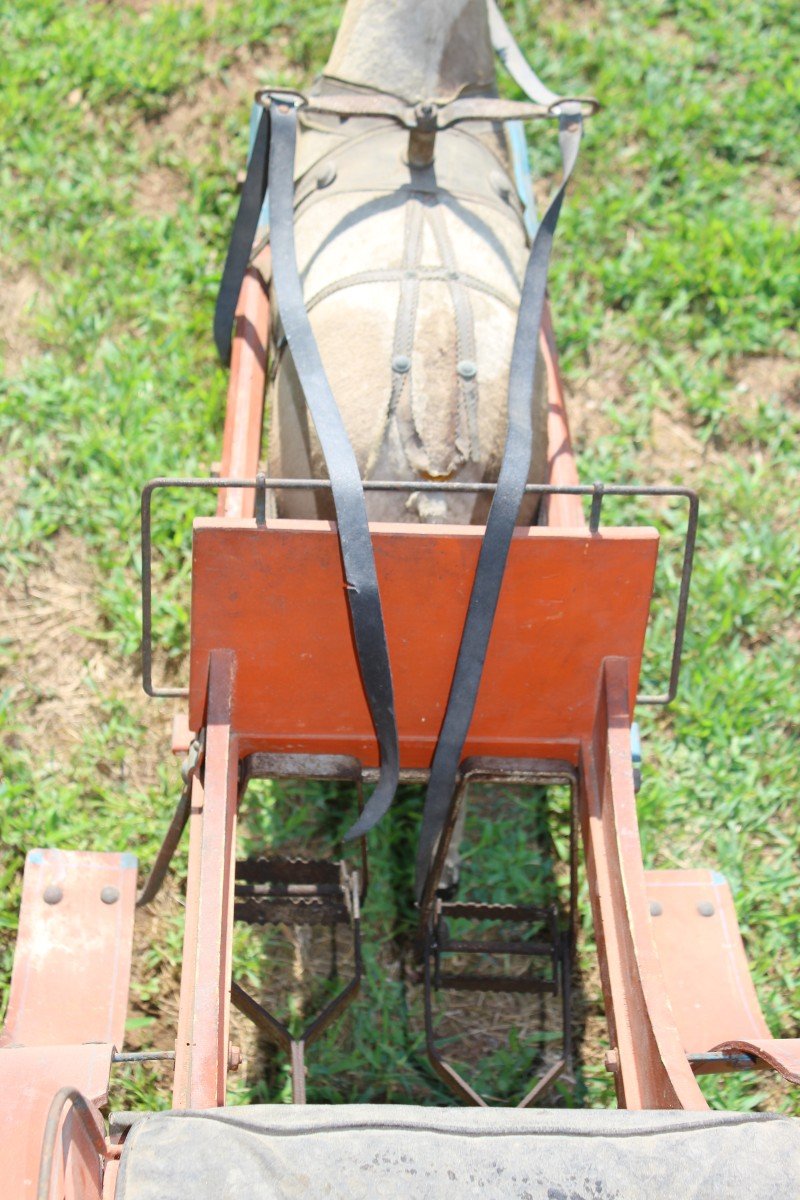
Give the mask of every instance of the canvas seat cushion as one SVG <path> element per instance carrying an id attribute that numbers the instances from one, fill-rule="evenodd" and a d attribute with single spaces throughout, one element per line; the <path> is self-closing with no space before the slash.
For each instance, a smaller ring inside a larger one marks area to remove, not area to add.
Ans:
<path id="1" fill-rule="evenodd" d="M 800 1120 L 775 1115 L 713 1112 L 475 1109 L 358 1105 L 332 1106 L 261 1106 L 153 1114 L 135 1123 L 124 1144 L 116 1200 L 220 1200 L 243 1196 L 251 1200 L 295 1200 L 316 1197 L 332 1200 L 533 1200 L 769 1200 L 800 1195 Z"/>

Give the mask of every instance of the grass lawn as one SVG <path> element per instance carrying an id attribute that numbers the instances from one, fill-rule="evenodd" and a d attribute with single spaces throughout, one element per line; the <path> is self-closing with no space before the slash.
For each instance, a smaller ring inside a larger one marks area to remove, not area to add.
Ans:
<path id="1" fill-rule="evenodd" d="M 4 462 L 0 488 L 0 1010 L 10 974 L 25 850 L 36 845 L 133 851 L 151 863 L 181 784 L 169 751 L 170 705 L 146 704 L 138 686 L 139 488 L 152 475 L 207 473 L 219 453 L 226 381 L 210 341 L 212 307 L 236 204 L 235 180 L 245 158 L 250 97 L 258 83 L 304 83 L 325 61 L 340 5 L 310 0 L 233 0 L 203 3 L 12 0 L 0 12 L 4 64 L 0 106 L 0 442 Z M 716 866 L 730 879 L 762 1006 L 776 1037 L 800 1035 L 800 846 L 797 797 L 800 559 L 797 526 L 800 425 L 800 342 L 794 329 L 800 300 L 797 77 L 792 70 L 800 13 L 791 0 L 573 0 L 571 4 L 503 6 L 532 62 L 554 87 L 597 94 L 605 108 L 590 124 L 576 180 L 562 217 L 551 280 L 552 304 L 584 480 L 686 482 L 701 492 L 701 526 L 681 695 L 670 710 L 640 713 L 646 760 L 639 809 L 647 866 Z M 341 1027 L 313 1052 L 309 1099 L 450 1102 L 425 1060 L 419 1001 L 411 980 L 409 880 L 420 795 L 409 791 L 372 838 L 372 884 L 365 924 L 367 980 L 360 999 Z M 132 1046 L 169 1048 L 175 1032 L 185 850 L 172 883 L 138 927 L 129 1025 Z M 158 507 L 160 669 L 180 676 L 187 648 L 188 510 L 180 501 L 162 501 Z M 543 841 L 529 807 L 514 793 L 495 797 L 475 854 L 505 899 L 519 896 Z M 304 796 L 262 784 L 250 803 L 243 837 L 252 843 L 329 844 L 336 799 L 318 787 Z M 310 1001 L 309 973 L 323 949 L 296 930 L 291 938 L 240 931 L 236 943 L 237 973 L 252 983 L 266 971 L 267 996 L 285 970 L 295 1018 Z M 555 1097 L 559 1103 L 608 1104 L 613 1090 L 601 1063 L 606 1042 L 585 895 L 579 1009 L 586 1025 L 574 1082 Z M 514 1093 L 515 1012 L 487 1001 L 480 1019 L 497 1031 L 486 1047 L 479 1080 L 497 1095 Z M 702 1083 L 714 1106 L 800 1111 L 797 1094 L 762 1074 Z M 288 1097 L 286 1067 L 237 1027 L 249 1064 L 232 1082 L 231 1099 Z M 118 1072 L 115 1107 L 169 1103 L 168 1072 L 139 1067 Z M 653 625 L 651 675 L 665 659 L 674 557 L 667 553 Z M 533 129 L 530 160 L 542 188 L 557 164 L 552 135 Z M 657 514 L 669 542 L 679 516 L 666 509 Z"/>

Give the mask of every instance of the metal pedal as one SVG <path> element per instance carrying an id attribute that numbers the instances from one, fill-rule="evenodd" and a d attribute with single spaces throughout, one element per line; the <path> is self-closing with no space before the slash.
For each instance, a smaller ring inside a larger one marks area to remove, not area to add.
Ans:
<path id="1" fill-rule="evenodd" d="M 253 925 L 291 924 L 331 926 L 350 923 L 352 919 L 351 889 L 344 863 L 320 860 L 260 856 L 236 862 L 234 919 Z"/>
<path id="2" fill-rule="evenodd" d="M 237 862 L 235 878 L 234 918 L 251 924 L 350 925 L 353 939 L 353 976 L 338 994 L 305 1027 L 300 1037 L 294 1037 L 286 1025 L 264 1008 L 237 983 L 232 981 L 231 996 L 233 1004 L 291 1059 L 293 1103 L 305 1103 L 306 1051 L 355 998 L 359 990 L 362 971 L 360 928 L 361 895 L 358 872 L 349 870 L 346 863 L 261 856 Z"/>
<path id="3" fill-rule="evenodd" d="M 430 950 L 434 958 L 433 989 L 468 990 L 494 992 L 532 993 L 557 995 L 559 991 L 559 966 L 563 953 L 563 936 L 559 927 L 558 912 L 554 906 L 546 909 L 529 906 L 477 903 L 448 902 L 441 900 L 436 903 Z M 518 957 L 546 959 L 548 973 L 544 976 L 447 972 L 442 970 L 442 957 L 446 954 L 507 955 Z M 516 938 L 492 938 L 480 940 L 455 939 L 451 937 L 447 922 L 457 918 L 486 922 L 502 921 L 505 926 L 512 924 L 522 925 L 526 933 Z M 544 928 L 547 934 L 545 938 L 530 936 Z"/>
<path id="4" fill-rule="evenodd" d="M 561 997 L 563 1055 L 533 1084 L 517 1107 L 527 1107 L 549 1087 L 565 1069 L 571 1054 L 571 931 L 562 929 L 556 906 L 545 909 L 531 906 L 476 903 L 447 902 L 439 898 L 435 903 L 424 941 L 424 1001 L 427 1050 L 430 1062 L 441 1079 L 466 1103 L 486 1107 L 486 1102 L 443 1056 L 437 1045 L 433 1015 L 433 992 L 442 990 L 496 992 L 527 994 L 548 994 Z M 451 972 L 443 969 L 443 955 L 485 955 L 506 955 L 543 961 L 544 972 L 514 975 L 503 972 L 467 971 Z M 510 925 L 523 926 L 524 931 L 517 937 L 453 938 L 447 921 L 458 918 L 479 921 L 501 921 L 506 928 Z"/>

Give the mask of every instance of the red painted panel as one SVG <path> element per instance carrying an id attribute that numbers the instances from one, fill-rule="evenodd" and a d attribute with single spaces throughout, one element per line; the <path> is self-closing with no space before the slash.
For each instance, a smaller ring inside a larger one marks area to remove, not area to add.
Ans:
<path id="1" fill-rule="evenodd" d="M 26 861 L 20 917 L 9 1003 L 2 1040 L 19 1046 L 60 1045 L 100 1042 L 122 1048 L 127 1010 L 136 891 L 137 861 L 132 854 L 98 853 L 45 849 L 29 851 Z"/>
<path id="2" fill-rule="evenodd" d="M 272 521 L 261 531 L 251 522 L 212 519 L 195 522 L 189 725 L 201 727 L 210 650 L 232 649 L 237 657 L 233 720 L 243 754 L 254 748 L 290 753 L 348 753 L 374 766 L 376 747 L 354 654 L 335 528 L 325 522 Z M 532 527 L 515 533 L 477 706 L 465 754 L 520 756 L 554 753 L 573 758 L 578 741 L 592 730 L 601 661 L 609 655 L 631 660 L 631 689 L 636 687 L 652 588 L 659 535 L 652 529 L 560 530 Z M 403 767 L 429 766 L 447 699 L 483 530 L 479 528 L 408 525 L 373 525 L 373 539 L 393 673 Z"/>
<path id="3" fill-rule="evenodd" d="M 647 895 L 655 914 L 650 918 L 672 1008 L 686 1053 L 703 1053 L 730 1039 L 769 1039 L 769 1034 L 752 981 L 729 885 L 722 874 L 712 870 L 666 869 L 645 872 Z"/>

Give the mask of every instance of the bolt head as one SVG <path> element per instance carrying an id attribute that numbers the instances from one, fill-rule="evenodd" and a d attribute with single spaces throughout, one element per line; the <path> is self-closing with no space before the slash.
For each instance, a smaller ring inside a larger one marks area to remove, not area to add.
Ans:
<path id="1" fill-rule="evenodd" d="M 111 905 L 117 902 L 120 897 L 120 892 L 118 888 L 113 886 L 105 886 L 101 891 L 100 896 L 101 900 L 104 904 Z"/>
<path id="2" fill-rule="evenodd" d="M 649 907 L 650 915 L 654 917 L 662 915 L 663 911 L 663 907 L 661 903 L 657 901 L 651 901 Z"/>
<path id="3" fill-rule="evenodd" d="M 614 1047 L 605 1054 L 605 1066 L 607 1071 L 614 1073 L 619 1072 L 619 1057 L 618 1052 Z"/>
<path id="4" fill-rule="evenodd" d="M 697 904 L 697 910 L 699 914 L 704 917 L 710 917 L 714 915 L 715 909 L 713 904 L 708 901 L 703 901 Z"/>
<path id="5" fill-rule="evenodd" d="M 59 886 L 55 884 L 50 884 L 44 889 L 43 896 L 44 902 L 50 905 L 57 905 L 63 898 L 63 889 Z"/>
<path id="6" fill-rule="evenodd" d="M 405 355 L 395 355 L 392 361 L 392 368 L 394 372 L 401 374 L 407 373 L 411 367 L 411 358 Z"/>
<path id="7" fill-rule="evenodd" d="M 335 180 L 337 176 L 337 170 L 334 163 L 330 162 L 318 173 L 316 180 L 316 185 L 318 189 L 323 189 L 331 185 Z"/>
<path id="8" fill-rule="evenodd" d="M 489 176 L 489 181 L 492 188 L 499 197 L 506 202 L 509 202 L 512 192 L 512 187 L 511 182 L 505 174 L 498 170 L 493 170 Z"/>

